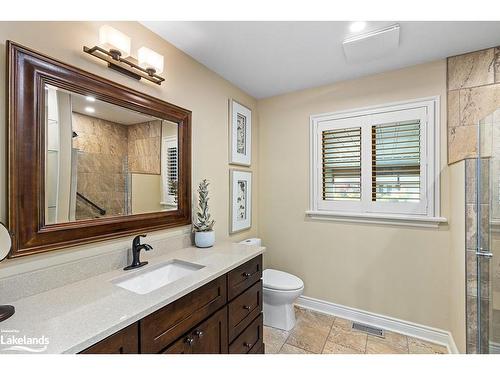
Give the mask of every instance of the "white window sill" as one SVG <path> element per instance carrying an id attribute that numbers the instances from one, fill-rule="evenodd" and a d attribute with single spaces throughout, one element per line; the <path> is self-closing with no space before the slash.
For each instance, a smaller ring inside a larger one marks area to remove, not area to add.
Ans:
<path id="1" fill-rule="evenodd" d="M 306 211 L 306 216 L 307 216 L 314 220 L 323 220 L 345 222 L 351 222 L 375 224 L 382 224 L 404 226 L 418 227 L 437 228 L 440 224 L 447 223 L 447 219 L 442 217 L 413 216 L 411 215 L 400 215 L 373 213 L 357 213 L 345 212 L 323 211 Z"/>

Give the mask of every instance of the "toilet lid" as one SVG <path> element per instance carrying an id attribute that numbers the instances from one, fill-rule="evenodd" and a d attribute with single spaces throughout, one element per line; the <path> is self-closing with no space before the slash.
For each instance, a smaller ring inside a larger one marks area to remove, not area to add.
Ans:
<path id="1" fill-rule="evenodd" d="M 271 269 L 267 269 L 263 271 L 263 284 L 264 288 L 274 289 L 279 290 L 296 290 L 302 288 L 304 284 L 302 280 L 296 276 L 282 271 Z"/>

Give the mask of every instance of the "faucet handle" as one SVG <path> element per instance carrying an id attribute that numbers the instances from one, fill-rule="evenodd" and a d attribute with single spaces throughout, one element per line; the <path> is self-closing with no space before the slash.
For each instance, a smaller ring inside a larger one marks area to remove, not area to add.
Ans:
<path id="1" fill-rule="evenodd" d="M 142 234 L 135 236 L 132 243 L 133 245 L 133 247 L 138 246 L 139 246 L 141 241 L 140 238 L 142 237 L 146 237 L 146 234 Z"/>

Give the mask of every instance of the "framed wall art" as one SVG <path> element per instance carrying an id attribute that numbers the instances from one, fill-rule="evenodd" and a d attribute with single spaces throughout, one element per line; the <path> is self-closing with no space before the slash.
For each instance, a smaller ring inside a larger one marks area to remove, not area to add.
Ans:
<path id="1" fill-rule="evenodd" d="M 236 101 L 231 99 L 229 104 L 230 116 L 230 129 L 229 133 L 230 141 L 230 148 L 229 163 L 238 165 L 249 166 L 251 165 L 251 126 L 252 118 L 251 110 Z"/>
<path id="2" fill-rule="evenodd" d="M 230 233 L 234 233 L 251 228 L 251 218 L 252 214 L 251 210 L 252 206 L 252 172 L 232 169 L 230 173 Z"/>

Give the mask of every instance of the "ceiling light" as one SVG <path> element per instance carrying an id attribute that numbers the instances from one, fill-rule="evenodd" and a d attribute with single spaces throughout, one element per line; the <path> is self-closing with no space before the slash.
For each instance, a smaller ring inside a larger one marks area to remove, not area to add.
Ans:
<path id="1" fill-rule="evenodd" d="M 95 97 L 91 96 L 86 96 L 86 100 L 90 102 L 94 102 L 96 101 Z"/>
<path id="2" fill-rule="evenodd" d="M 85 111 L 89 113 L 95 113 L 95 109 L 92 107 L 85 107 Z"/>
<path id="3" fill-rule="evenodd" d="M 139 66 L 143 68 L 151 75 L 156 73 L 159 74 L 163 72 L 164 64 L 164 60 L 163 56 L 152 50 L 146 47 L 141 47 L 138 51 L 138 60 Z"/>
<path id="4" fill-rule="evenodd" d="M 131 45 L 131 39 L 125 34 L 107 25 L 102 25 L 99 30 L 99 42 L 101 47 L 105 49 L 110 51 L 114 56 L 112 57 L 117 61 L 118 57 L 125 58 L 130 55 Z"/>
<path id="5" fill-rule="evenodd" d="M 366 27 L 366 22 L 364 21 L 355 21 L 357 22 L 352 22 L 349 27 L 350 31 L 353 32 L 359 32 L 365 29 Z"/>

